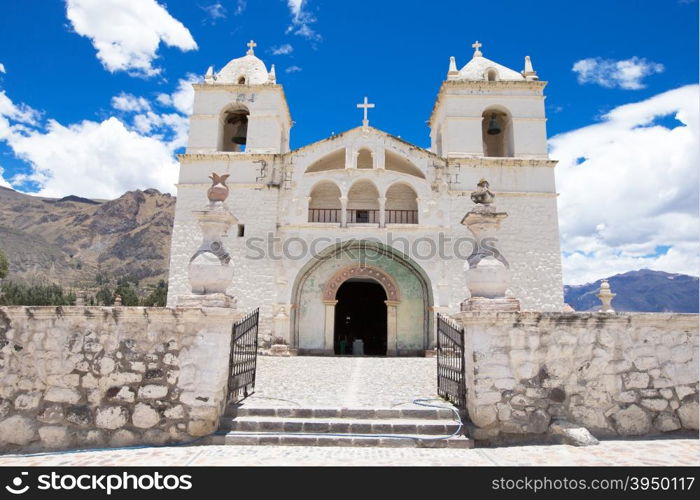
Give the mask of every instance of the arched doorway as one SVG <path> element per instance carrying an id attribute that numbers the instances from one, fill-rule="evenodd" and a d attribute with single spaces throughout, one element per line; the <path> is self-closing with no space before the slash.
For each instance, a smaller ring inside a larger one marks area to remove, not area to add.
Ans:
<path id="1" fill-rule="evenodd" d="M 355 341 L 360 340 L 365 355 L 376 355 L 383 356 L 387 354 L 387 296 L 383 287 L 376 280 L 364 278 L 351 278 L 341 285 L 336 293 L 336 300 L 334 330 L 334 354 L 353 354 L 353 346 Z"/>
<path id="2" fill-rule="evenodd" d="M 330 245 L 308 261 L 297 273 L 291 296 L 291 344 L 301 354 L 335 354 L 337 347 L 335 337 L 336 306 L 340 303 L 338 296 L 339 288 L 346 282 L 373 281 L 381 285 L 386 296 L 386 335 L 387 339 L 386 356 L 424 355 L 425 350 L 434 348 L 433 316 L 432 312 L 433 300 L 432 288 L 427 274 L 419 265 L 402 252 L 375 241 L 351 240 Z"/>

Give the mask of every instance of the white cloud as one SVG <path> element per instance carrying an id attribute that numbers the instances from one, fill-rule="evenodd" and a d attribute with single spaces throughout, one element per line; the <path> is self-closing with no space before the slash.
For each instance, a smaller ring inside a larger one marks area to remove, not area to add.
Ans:
<path id="1" fill-rule="evenodd" d="M 617 107 L 604 116 L 602 122 L 553 137 L 550 141 L 552 158 L 559 160 L 557 171 L 557 188 L 560 193 L 559 208 L 565 284 L 577 284 L 594 281 L 602 277 L 641 268 L 647 268 L 698 275 L 700 266 L 698 236 L 700 221 L 698 213 L 698 171 L 700 120 L 697 105 L 700 94 L 697 84 L 665 92 L 643 101 Z"/>
<path id="2" fill-rule="evenodd" d="M 4 171 L 3 167 L 0 166 L 0 187 L 12 188 L 12 187 L 8 181 L 4 178 L 3 173 L 4 175 Z"/>
<path id="3" fill-rule="evenodd" d="M 285 69 L 285 73 L 291 73 L 298 72 L 302 71 L 302 68 L 298 66 L 290 66 Z"/>
<path id="4" fill-rule="evenodd" d="M 32 108 L 24 104 L 17 105 L 6 95 L 5 91 L 0 91 L 0 118 L 7 118 L 24 124 L 35 125 L 39 119 L 40 113 Z M 0 127 L 0 139 L 3 138 L 1 125 Z"/>
<path id="5" fill-rule="evenodd" d="M 145 98 L 136 96 L 122 92 L 120 95 L 113 97 L 111 103 L 113 108 L 121 111 L 130 112 L 146 111 L 151 109 L 150 104 Z"/>
<path id="6" fill-rule="evenodd" d="M 170 94 L 158 95 L 158 107 L 171 108 L 163 111 L 154 110 L 154 105 L 145 98 L 123 93 L 112 99 L 112 106 L 125 114 L 122 119 L 112 117 L 100 122 L 87 120 L 74 124 L 64 125 L 52 119 L 45 124 L 40 123 L 40 114 L 28 106 L 14 103 L 0 90 L 0 140 L 5 140 L 16 156 L 28 163 L 31 170 L 26 174 L 15 175 L 11 180 L 16 187 L 29 182 L 38 187 L 38 195 L 60 197 L 70 194 L 96 198 L 114 198 L 131 189 L 154 187 L 164 192 L 173 192 L 178 170 L 174 152 L 186 145 L 188 130 L 187 113 L 191 112 L 193 96 L 191 83 L 200 79 L 193 74 L 178 81 L 176 89 Z M 7 183 L 0 173 L 0 183 Z"/>
<path id="7" fill-rule="evenodd" d="M 96 198 L 116 198 L 128 189 L 152 187 L 172 193 L 177 174 L 177 164 L 170 149 L 157 138 L 144 136 L 130 130 L 117 118 L 112 117 L 100 123 L 86 121 L 66 127 L 53 120 L 49 120 L 46 132 L 39 132 L 29 135 L 15 134 L 9 142 L 15 154 L 32 165 L 34 171 L 21 179 L 38 183 L 40 187 L 39 195 L 59 198 L 71 193 Z"/>
<path id="8" fill-rule="evenodd" d="M 290 44 L 283 44 L 283 45 L 276 47 L 275 46 L 271 47 L 271 51 L 273 55 L 286 55 L 290 54 L 293 50 L 293 46 Z"/>
<path id="9" fill-rule="evenodd" d="M 247 1 L 245 0 L 237 0 L 237 3 L 236 8 L 234 12 L 234 15 L 238 15 L 242 14 L 245 10 L 247 6 Z"/>
<path id="10" fill-rule="evenodd" d="M 664 65 L 636 57 L 624 60 L 614 60 L 598 58 L 589 58 L 580 60 L 575 63 L 572 69 L 577 75 L 579 84 L 592 83 L 608 88 L 618 88 L 633 90 L 644 88 L 643 79 L 647 76 L 664 71 Z"/>
<path id="11" fill-rule="evenodd" d="M 225 19 L 227 16 L 227 9 L 219 2 L 214 3 L 214 4 L 206 6 L 201 6 L 200 8 L 205 11 L 211 23 L 214 24 L 220 19 Z"/>
<path id="12" fill-rule="evenodd" d="M 290 11 L 291 19 L 291 23 L 286 30 L 287 34 L 292 33 L 303 37 L 313 41 L 319 41 L 322 37 L 312 29 L 311 25 L 316 22 L 316 18 L 304 8 L 307 6 L 307 0 L 287 0 L 287 4 Z"/>
<path id="13" fill-rule="evenodd" d="M 6 69 L 4 65 L 5 64 L 0 63 L 0 73 L 6 74 L 4 73 L 6 73 Z"/>
<path id="14" fill-rule="evenodd" d="M 162 93 L 157 96 L 157 100 L 162 104 L 168 106 L 173 106 L 180 112 L 187 115 L 191 114 L 194 97 L 194 90 L 192 86 L 193 83 L 198 83 L 202 81 L 202 77 L 191 73 L 188 73 L 184 79 L 179 79 L 177 89 L 171 94 L 166 94 Z"/>
<path id="15" fill-rule="evenodd" d="M 142 76 L 152 76 L 161 72 L 160 68 L 151 66 L 157 55 L 157 51 L 161 41 L 167 45 L 186 51 L 197 49 L 197 45 L 189 31 L 181 22 L 173 18 L 162 5 L 153 0 L 66 0 L 67 6 L 66 15 L 77 34 L 90 38 L 97 52 L 97 57 L 109 72 L 126 71 L 133 75 Z"/>

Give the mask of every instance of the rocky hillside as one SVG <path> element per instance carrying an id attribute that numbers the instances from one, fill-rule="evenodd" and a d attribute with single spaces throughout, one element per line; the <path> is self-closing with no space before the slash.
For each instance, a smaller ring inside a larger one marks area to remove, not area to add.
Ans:
<path id="1" fill-rule="evenodd" d="M 102 276 L 112 279 L 131 278 L 145 284 L 167 278 L 170 242 L 176 198 L 153 189 L 131 191 L 112 201 L 92 200 L 73 196 L 57 199 L 45 198 L 23 194 L 0 186 L 0 247 L 6 254 L 10 263 L 9 279 L 25 281 L 48 281 L 68 287 L 92 287 Z"/>
<path id="2" fill-rule="evenodd" d="M 65 287 L 87 289 L 97 287 L 103 277 L 113 282 L 120 278 L 137 279 L 142 286 L 167 278 L 170 242 L 176 198 L 153 189 L 131 191 L 112 201 L 92 200 L 70 195 L 59 200 L 27 195 L 0 186 L 0 247 L 10 260 L 10 274 L 8 278 L 12 280 L 56 283 Z M 677 312 L 698 312 L 698 277 L 647 270 L 638 270 L 608 278 L 616 297 L 612 304 L 618 311 Z M 564 287 L 565 301 L 578 311 L 596 310 L 600 303 L 595 296 L 600 287 L 601 279 L 594 283 Z"/>
<path id="3" fill-rule="evenodd" d="M 671 274 L 664 272 L 644 269 L 620 274 L 607 278 L 613 292 L 617 294 L 612 303 L 613 307 L 618 311 L 698 313 L 699 296 L 698 291 L 699 282 L 698 277 L 680 274 Z M 596 296 L 602 280 L 578 286 L 564 286 L 565 301 L 577 311 L 595 310 L 600 306 L 600 302 Z"/>

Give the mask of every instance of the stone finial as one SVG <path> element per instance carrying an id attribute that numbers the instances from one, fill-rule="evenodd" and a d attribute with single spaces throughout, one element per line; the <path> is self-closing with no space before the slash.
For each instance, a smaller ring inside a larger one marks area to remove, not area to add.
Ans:
<path id="1" fill-rule="evenodd" d="M 272 64 L 268 75 L 268 79 L 270 83 L 276 83 L 276 75 L 275 66 L 276 65 Z"/>
<path id="2" fill-rule="evenodd" d="M 459 75 L 459 71 L 457 70 L 456 61 L 454 56 L 451 56 L 450 59 L 449 67 L 447 76 L 449 80 L 451 77 L 455 77 Z"/>
<path id="3" fill-rule="evenodd" d="M 213 83 L 214 81 L 214 71 L 213 66 L 209 66 L 205 74 L 204 79 L 205 83 Z"/>
<path id="4" fill-rule="evenodd" d="M 491 205 L 495 199 L 495 195 L 489 190 L 489 184 L 486 179 L 482 178 L 477 185 L 477 190 L 471 193 L 471 198 L 474 203 L 484 205 Z"/>
<path id="5" fill-rule="evenodd" d="M 114 300 L 114 306 L 118 307 L 122 306 L 122 299 L 121 295 L 117 294 L 116 293 Z"/>
<path id="6" fill-rule="evenodd" d="M 230 176 L 229 174 L 219 175 L 213 172 L 209 177 L 212 181 L 212 186 L 208 189 L 207 194 L 208 198 L 210 202 L 221 202 L 225 201 L 228 196 L 229 192 L 229 187 L 225 183 L 226 179 Z"/>
<path id="7" fill-rule="evenodd" d="M 254 48 L 258 45 L 252 40 L 251 40 L 245 45 L 247 45 L 249 49 L 248 50 L 246 53 L 248 55 L 254 55 Z"/>
<path id="8" fill-rule="evenodd" d="M 599 292 L 596 296 L 601 300 L 602 306 L 599 312 L 610 313 L 615 312 L 611 304 L 612 299 L 617 295 L 611 292 L 611 288 L 609 284 L 607 279 L 603 279 L 601 285 Z"/>
<path id="9" fill-rule="evenodd" d="M 536 73 L 533 68 L 530 56 L 525 56 L 524 69 L 521 73 L 527 80 L 537 80 L 538 78 Z"/>
<path id="10" fill-rule="evenodd" d="M 480 49 L 483 45 L 477 40 L 476 42 L 471 45 L 475 50 L 473 56 L 473 58 L 478 57 L 482 57 L 483 55 Z"/>

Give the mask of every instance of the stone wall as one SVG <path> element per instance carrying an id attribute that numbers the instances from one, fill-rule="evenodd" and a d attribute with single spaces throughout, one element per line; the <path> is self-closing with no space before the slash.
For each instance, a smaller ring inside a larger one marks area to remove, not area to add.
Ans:
<path id="1" fill-rule="evenodd" d="M 185 309 L 122 307 L 77 307 L 0 307 L 0 450 L 6 452 L 184 442 L 209 434 L 216 429 L 226 396 L 231 327 L 238 314 L 230 309 Z"/>
<path id="2" fill-rule="evenodd" d="M 460 313 L 453 317 L 465 327 L 466 376 L 469 415 L 475 427 L 476 439 L 504 439 L 517 436 L 535 436 L 547 433 L 551 424 L 558 421 L 586 427 L 595 437 L 661 434 L 672 431 L 698 429 L 698 316 L 689 314 L 601 313 Z"/>

